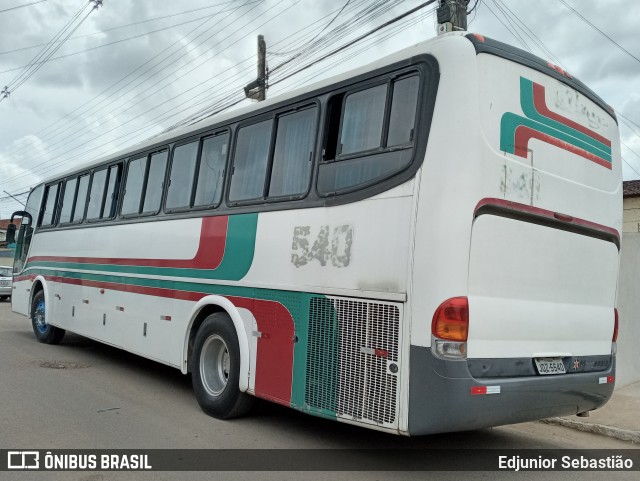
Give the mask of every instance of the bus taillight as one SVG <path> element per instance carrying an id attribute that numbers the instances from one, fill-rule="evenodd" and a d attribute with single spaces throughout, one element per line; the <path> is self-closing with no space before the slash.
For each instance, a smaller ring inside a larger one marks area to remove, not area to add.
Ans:
<path id="1" fill-rule="evenodd" d="M 469 318 L 468 311 L 468 301 L 466 297 L 457 297 L 446 300 L 439 306 L 434 315 L 432 323 L 432 333 L 436 338 L 455 341 L 466 341 L 468 333 L 468 322 Z"/>
<path id="2" fill-rule="evenodd" d="M 456 297 L 444 301 L 438 308 L 433 316 L 432 325 L 432 334 L 434 338 L 434 354 L 440 357 L 447 358 L 456 358 L 458 359 L 466 357 L 466 343 L 468 332 L 468 323 L 469 319 L 468 300 L 466 297 Z"/>

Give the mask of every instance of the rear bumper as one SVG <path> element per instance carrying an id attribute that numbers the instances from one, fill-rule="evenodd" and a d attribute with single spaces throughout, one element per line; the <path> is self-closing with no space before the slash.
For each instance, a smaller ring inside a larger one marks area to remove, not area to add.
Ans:
<path id="1" fill-rule="evenodd" d="M 609 368 L 604 371 L 553 376 L 540 376 L 476 379 L 471 376 L 466 361 L 445 361 L 432 356 L 430 348 L 411 346 L 410 357 L 409 412 L 409 435 L 416 435 L 469 430 L 530 421 L 556 416 L 570 415 L 599 408 L 607 402 L 613 393 L 614 382 L 601 383 L 602 378 L 609 378 L 615 375 L 615 357 Z M 491 394 L 472 394 L 472 388 L 482 391 L 484 385 Z"/>

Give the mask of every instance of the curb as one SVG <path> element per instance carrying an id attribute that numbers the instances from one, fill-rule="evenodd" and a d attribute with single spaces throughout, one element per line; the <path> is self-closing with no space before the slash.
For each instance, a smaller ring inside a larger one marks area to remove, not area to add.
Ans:
<path id="1" fill-rule="evenodd" d="M 633 443 L 640 443 L 640 432 L 600 424 L 583 422 L 557 417 L 548 419 L 542 420 L 540 422 L 553 425 L 557 425 L 595 434 L 602 435 L 624 441 L 629 441 Z"/>

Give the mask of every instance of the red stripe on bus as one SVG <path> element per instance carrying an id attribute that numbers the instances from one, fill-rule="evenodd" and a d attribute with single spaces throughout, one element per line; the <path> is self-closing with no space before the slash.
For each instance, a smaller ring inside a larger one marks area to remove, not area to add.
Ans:
<path id="1" fill-rule="evenodd" d="M 266 334 L 263 338 L 258 339 L 256 370 L 255 395 L 288 406 L 291 401 L 294 349 L 295 328 L 293 319 L 287 308 L 278 302 L 233 296 L 223 296 L 228 299 L 237 307 L 248 309 L 254 316 L 258 325 L 258 330 Z M 68 278 L 57 276 L 43 276 L 49 281 L 98 288 L 104 288 L 112 290 L 145 295 L 197 302 L 209 294 L 161 288 L 139 286 L 107 282 Z"/>
<path id="2" fill-rule="evenodd" d="M 582 157 L 609 169 L 612 170 L 612 163 L 580 148 L 574 146 L 566 142 L 523 125 L 516 127 L 514 142 L 514 154 L 527 159 L 528 147 L 529 141 L 534 138 L 553 145 Z"/>
<path id="3" fill-rule="evenodd" d="M 284 405 L 289 406 L 291 402 L 294 350 L 295 327 L 293 319 L 288 309 L 279 302 L 231 296 L 225 296 L 236 306 L 248 309 L 256 319 L 258 331 L 263 335 L 257 339 L 255 386 L 255 395 Z"/>
<path id="4" fill-rule="evenodd" d="M 228 223 L 228 216 L 203 217 L 198 248 L 195 258 L 182 260 L 176 259 L 156 259 L 122 258 L 74 257 L 48 256 L 36 256 L 29 258 L 28 262 L 44 261 L 104 264 L 150 267 L 184 268 L 191 269 L 216 269 L 222 261 L 224 255 Z"/>
<path id="5" fill-rule="evenodd" d="M 544 86 L 533 82 L 533 97 L 535 109 L 542 115 L 548 118 L 550 118 L 581 132 L 595 139 L 609 147 L 611 147 L 611 141 L 584 126 L 550 110 L 546 105 L 545 92 Z"/>

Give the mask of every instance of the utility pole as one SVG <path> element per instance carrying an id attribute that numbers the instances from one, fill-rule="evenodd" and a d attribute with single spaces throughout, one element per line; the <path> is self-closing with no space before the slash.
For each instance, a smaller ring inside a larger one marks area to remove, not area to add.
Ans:
<path id="1" fill-rule="evenodd" d="M 438 29 L 438 34 L 441 34 L 454 31 L 467 31 L 467 8 L 470 0 L 439 0 L 439 5 L 437 9 Z"/>
<path id="2" fill-rule="evenodd" d="M 258 35 L 258 50 L 257 73 L 257 79 L 247 85 L 244 89 L 246 97 L 252 99 L 259 101 L 262 101 L 266 99 L 266 91 L 268 87 L 267 80 L 268 80 L 266 64 L 266 43 L 263 35 Z"/>

